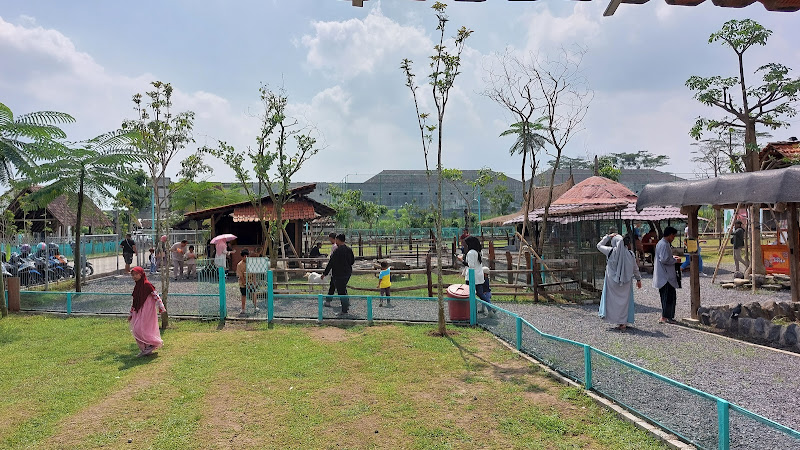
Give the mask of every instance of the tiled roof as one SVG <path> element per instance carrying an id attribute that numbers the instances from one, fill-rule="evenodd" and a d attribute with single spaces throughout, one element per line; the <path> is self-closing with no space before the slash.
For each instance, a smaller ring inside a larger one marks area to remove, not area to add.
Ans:
<path id="1" fill-rule="evenodd" d="M 61 195 L 50 202 L 45 209 L 46 214 L 55 219 L 64 226 L 75 226 L 77 220 L 76 207 L 70 205 L 66 196 Z M 82 225 L 93 227 L 110 227 L 114 225 L 108 218 L 95 204 L 90 198 L 86 197 L 83 206 Z M 19 200 L 24 196 L 30 193 L 40 190 L 41 186 L 32 186 L 21 191 L 10 204 L 8 209 L 14 211 L 17 218 L 22 218 L 23 214 L 19 210 Z M 25 213 L 25 217 L 43 217 L 41 209 Z"/>
<path id="2" fill-rule="evenodd" d="M 314 207 L 310 202 L 303 200 L 298 200 L 284 205 L 282 216 L 282 220 L 310 220 L 317 217 Z M 251 205 L 247 206 L 242 206 L 234 208 L 232 215 L 234 222 L 258 222 L 259 220 L 256 209 Z M 262 204 L 262 208 L 266 220 L 270 221 L 276 218 L 272 203 Z"/>
<path id="3" fill-rule="evenodd" d="M 637 197 L 632 191 L 621 184 L 607 178 L 597 176 L 593 176 L 582 181 L 574 186 L 553 202 L 553 206 L 560 205 L 626 205 L 630 203 L 635 203 Z"/>
<path id="4" fill-rule="evenodd" d="M 532 197 L 533 203 L 529 205 L 529 211 L 539 208 L 543 208 L 546 204 L 549 191 L 549 186 L 538 186 L 534 188 L 534 194 Z M 524 216 L 524 210 L 522 207 L 519 211 L 507 215 L 499 216 L 494 218 L 481 221 L 481 225 L 488 226 L 499 226 L 512 219 L 518 217 Z M 570 189 L 575 185 L 573 177 L 570 177 L 566 182 L 553 186 L 553 202 Z"/>
<path id="5" fill-rule="evenodd" d="M 774 159 L 778 160 L 783 159 L 796 160 L 800 159 L 800 141 L 796 140 L 791 140 L 787 141 L 781 141 L 769 143 L 759 152 L 759 158 L 762 163 L 768 159 Z"/>

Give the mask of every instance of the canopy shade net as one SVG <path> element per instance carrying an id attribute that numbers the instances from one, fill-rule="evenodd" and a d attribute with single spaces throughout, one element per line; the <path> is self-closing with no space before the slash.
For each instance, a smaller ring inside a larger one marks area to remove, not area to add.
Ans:
<path id="1" fill-rule="evenodd" d="M 712 0 L 712 3 L 717 6 L 731 8 L 740 8 L 745 7 L 757 2 L 762 4 L 768 11 L 785 12 L 792 12 L 800 10 L 800 0 Z M 617 8 L 621 3 L 632 4 L 644 4 L 650 0 L 611 0 L 603 15 L 608 16 L 613 15 Z M 667 4 L 671 5 L 686 6 L 697 6 L 706 0 L 665 0 Z M 351 0 L 352 6 L 363 7 L 366 0 Z M 454 0 L 458 2 L 463 2 L 478 3 L 486 1 L 484 0 Z M 511 1 L 537 1 L 535 0 L 508 0 Z"/>
<path id="2" fill-rule="evenodd" d="M 726 206 L 742 204 L 800 203 L 800 166 L 793 166 L 788 168 L 737 174 L 731 174 L 703 180 L 648 184 L 641 192 L 635 205 L 638 212 L 649 206 L 699 206 L 703 205 Z"/>

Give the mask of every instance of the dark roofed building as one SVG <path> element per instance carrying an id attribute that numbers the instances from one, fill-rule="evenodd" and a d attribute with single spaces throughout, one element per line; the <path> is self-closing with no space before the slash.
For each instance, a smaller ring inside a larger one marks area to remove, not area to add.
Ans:
<path id="1" fill-rule="evenodd" d="M 24 207 L 24 196 L 32 192 L 38 191 L 42 187 L 34 186 L 22 190 L 9 205 L 8 210 L 13 212 L 15 226 L 22 231 L 27 221 L 30 225 L 28 230 L 37 233 L 48 230 L 48 236 L 72 236 L 71 228 L 76 225 L 77 217 L 76 211 L 77 205 L 71 205 L 66 196 L 62 195 L 54 199 L 44 208 L 38 208 L 26 211 Z M 83 206 L 82 225 L 91 228 L 100 228 L 114 226 L 108 218 L 95 204 L 92 200 L 87 197 Z"/>
<path id="2" fill-rule="evenodd" d="M 647 184 L 677 181 L 684 181 L 684 179 L 669 173 L 653 169 L 622 169 L 619 182 L 636 194 L 638 194 Z M 579 183 L 595 175 L 592 169 L 580 169 L 560 168 L 556 172 L 554 183 L 557 184 L 565 182 L 570 176 L 574 176 L 574 182 Z M 535 180 L 536 186 L 541 186 L 549 184 L 551 169 L 536 176 Z"/>
<path id="3" fill-rule="evenodd" d="M 331 200 L 326 188 L 330 185 L 335 185 L 343 189 L 361 190 L 363 200 L 383 205 L 390 209 L 397 209 L 407 204 L 414 204 L 423 209 L 435 203 L 437 186 L 435 176 L 429 178 L 425 170 L 384 170 L 362 182 L 326 183 L 317 183 L 320 189 L 312 197 L 320 201 L 327 202 Z M 465 202 L 456 189 L 446 180 L 443 184 L 443 216 L 448 217 L 454 214 L 461 218 L 466 207 Z M 504 181 L 497 180 L 485 189 L 490 189 L 499 184 L 505 185 L 513 197 L 513 204 L 522 204 L 522 182 L 507 176 Z M 493 207 L 485 196 L 481 196 L 481 209 L 487 216 Z M 478 175 L 478 170 L 462 170 L 463 178 L 467 180 L 475 180 Z M 462 181 L 460 187 L 463 192 L 471 192 L 472 188 Z M 471 210 L 477 214 L 478 210 L 478 203 L 476 199 L 471 206 Z"/>

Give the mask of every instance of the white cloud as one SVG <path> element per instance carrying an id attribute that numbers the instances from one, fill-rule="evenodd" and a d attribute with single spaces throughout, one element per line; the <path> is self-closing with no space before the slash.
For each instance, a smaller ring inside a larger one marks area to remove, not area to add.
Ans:
<path id="1" fill-rule="evenodd" d="M 315 34 L 302 36 L 300 43 L 307 48 L 306 63 L 313 69 L 326 71 L 335 78 L 344 80 L 353 78 L 363 74 L 372 74 L 380 67 L 389 66 L 395 71 L 399 65 L 399 60 L 395 55 L 401 51 L 405 52 L 415 49 L 430 49 L 432 44 L 422 29 L 415 27 L 401 25 L 383 15 L 380 9 L 376 7 L 363 19 L 351 19 L 343 21 L 318 21 L 311 23 Z"/>
<path id="2" fill-rule="evenodd" d="M 548 6 L 523 17 L 523 21 L 526 23 L 528 31 L 524 51 L 538 53 L 556 47 L 576 44 L 585 45 L 596 41 L 602 35 L 602 28 L 599 21 L 603 18 L 598 14 L 597 6 L 587 5 L 577 1 L 569 15 L 557 16 L 552 13 Z"/>
<path id="3" fill-rule="evenodd" d="M 148 83 L 158 78 L 152 74 L 122 75 L 107 70 L 90 55 L 79 50 L 70 39 L 59 31 L 34 25 L 36 19 L 30 18 L 15 25 L 0 18 L 0 59 L 14 62 L 12 70 L 4 70 L 0 75 L 0 95 L 16 114 L 38 110 L 53 110 L 66 112 L 76 117 L 76 123 L 64 126 L 70 140 L 87 139 L 119 127 L 123 121 L 134 117 L 132 95 L 137 92 L 143 93 L 152 87 Z M 237 110 L 224 98 L 206 91 L 186 92 L 176 88 L 173 94 L 174 110 L 179 111 L 190 110 L 196 112 L 195 129 L 202 132 L 194 134 L 199 145 L 215 145 L 220 138 L 238 146 L 245 146 L 256 132 L 254 119 Z M 183 151 L 173 162 L 173 172 L 177 171 L 178 161 L 193 151 L 194 146 Z M 26 104 L 27 108 L 17 108 L 16 104 Z M 223 173 L 233 173 L 224 168 Z"/>

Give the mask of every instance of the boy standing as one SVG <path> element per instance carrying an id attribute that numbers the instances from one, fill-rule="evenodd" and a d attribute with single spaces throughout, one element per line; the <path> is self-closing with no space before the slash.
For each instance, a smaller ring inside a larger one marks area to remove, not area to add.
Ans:
<path id="1" fill-rule="evenodd" d="M 390 276 L 390 272 L 391 270 L 387 261 L 381 261 L 380 265 L 381 269 L 379 273 L 378 279 L 378 286 L 380 290 L 380 298 L 379 307 L 383 307 L 383 297 L 386 296 L 387 298 L 387 307 L 391 305 L 390 302 L 390 289 L 391 285 Z"/>
<path id="2" fill-rule="evenodd" d="M 196 255 L 194 251 L 194 246 L 190 244 L 189 250 L 185 257 L 187 268 L 187 276 L 186 274 L 187 279 L 192 279 L 196 277 Z"/>
<path id="3" fill-rule="evenodd" d="M 245 248 L 240 253 L 241 259 L 236 268 L 236 273 L 238 278 L 241 297 L 241 309 L 240 316 L 244 316 L 246 313 L 246 305 L 247 287 L 248 281 L 250 281 L 252 287 L 252 281 L 248 279 L 249 275 L 247 274 L 246 267 L 246 262 L 249 254 L 249 250 Z M 260 312 L 256 305 L 256 298 L 253 294 L 254 313 Z"/>
<path id="4" fill-rule="evenodd" d="M 150 274 L 155 274 L 157 271 L 157 264 L 156 262 L 155 249 L 150 247 L 149 252 Z"/>

